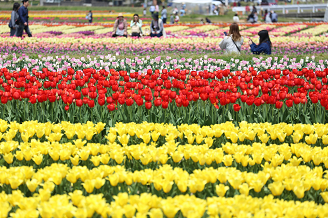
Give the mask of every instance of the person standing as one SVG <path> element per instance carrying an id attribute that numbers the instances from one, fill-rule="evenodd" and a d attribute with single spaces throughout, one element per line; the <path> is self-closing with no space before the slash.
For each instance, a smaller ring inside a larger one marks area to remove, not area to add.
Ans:
<path id="1" fill-rule="evenodd" d="M 139 15 L 138 14 L 134 14 L 133 20 L 131 20 L 131 25 L 130 23 L 131 28 L 131 32 L 132 32 L 131 36 L 134 37 L 140 37 L 142 34 L 142 20 L 139 19 Z"/>
<path id="2" fill-rule="evenodd" d="M 156 11 L 154 12 L 159 13 L 159 7 L 156 3 L 155 10 Z"/>
<path id="3" fill-rule="evenodd" d="M 146 17 L 146 12 L 147 14 L 146 6 L 143 11 L 143 17 Z"/>
<path id="4" fill-rule="evenodd" d="M 93 19 L 93 15 L 91 10 L 90 9 L 88 16 L 89 23 L 92 23 Z"/>
<path id="5" fill-rule="evenodd" d="M 226 53 L 236 53 L 240 54 L 241 48 L 242 45 L 244 40 L 239 31 L 239 27 L 237 23 L 234 23 L 230 25 L 229 33 L 227 34 L 225 31 L 225 35 L 226 35 L 223 40 L 219 43 L 220 48 L 223 50 L 225 50 Z"/>
<path id="6" fill-rule="evenodd" d="M 16 33 L 18 37 L 22 37 L 24 29 L 28 36 L 28 37 L 32 37 L 32 35 L 29 28 L 28 23 L 28 11 L 29 1 L 27 0 L 22 0 L 23 5 L 18 9 L 19 21 L 18 19 L 19 25 L 19 26 Z"/>
<path id="7" fill-rule="evenodd" d="M 167 18 L 167 10 L 164 5 L 163 8 L 161 12 L 161 16 L 162 18 L 163 24 L 166 24 Z"/>
<path id="8" fill-rule="evenodd" d="M 18 10 L 20 6 L 20 4 L 16 2 L 13 6 L 13 10 L 11 14 L 11 18 L 9 22 L 10 32 L 10 36 L 13 37 L 11 36 L 16 36 L 17 31 L 19 26 L 18 23 L 19 16 L 17 10 L 18 12 Z"/>
<path id="9" fill-rule="evenodd" d="M 127 23 L 125 19 L 124 18 L 122 13 L 119 13 L 116 21 L 115 21 L 113 30 L 114 34 L 113 33 L 112 37 L 122 36 L 127 37 Z"/>
<path id="10" fill-rule="evenodd" d="M 151 24 L 150 26 L 151 32 L 150 36 L 153 37 L 159 37 L 163 36 L 164 30 L 163 22 L 159 17 L 157 13 L 156 12 L 153 16 L 153 21 L 152 19 Z"/>
<path id="11" fill-rule="evenodd" d="M 150 9 L 149 10 L 152 16 L 153 16 L 153 15 L 155 11 L 155 6 L 154 5 L 150 6 Z"/>

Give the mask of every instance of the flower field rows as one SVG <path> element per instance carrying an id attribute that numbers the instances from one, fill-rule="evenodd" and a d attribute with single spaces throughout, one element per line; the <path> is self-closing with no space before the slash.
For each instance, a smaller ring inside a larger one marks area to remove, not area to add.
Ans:
<path id="1" fill-rule="evenodd" d="M 273 56 L 248 58 L 244 60 L 235 57 L 209 58 L 209 54 L 221 54 L 218 45 L 228 27 L 224 25 L 188 25 L 166 26 L 168 38 L 111 38 L 112 24 L 73 25 L 68 23 L 64 25 L 30 25 L 34 38 L 10 38 L 3 24 L 0 28 L 0 217 L 53 217 L 58 218 L 113 217 L 187 218 L 250 217 L 328 217 L 328 127 L 327 123 L 328 97 L 328 60 L 313 55 L 327 53 L 328 41 L 325 33 L 328 24 L 318 23 L 240 25 L 242 36 L 251 36 L 257 43 L 259 30 L 265 29 L 269 30 L 273 46 Z M 298 58 L 296 54 L 311 54 L 311 57 Z M 244 55 L 250 54 L 246 45 L 242 47 Z M 31 17 L 43 19 L 41 13 L 36 13 Z M 181 54 L 181 58 L 171 58 L 172 53 Z M 81 16 L 78 12 L 70 15 L 77 19 Z M 53 18 L 64 15 L 53 11 Z M 193 53 L 197 58 L 190 58 L 189 53 Z M 159 54 L 154 59 L 147 55 Z M 135 58 L 126 58 L 127 53 Z M 112 17 L 105 15 L 104 19 Z"/>
<path id="2" fill-rule="evenodd" d="M 218 45 L 224 36 L 223 32 L 228 31 L 228 27 L 220 25 L 201 25 L 197 26 L 193 25 L 170 26 L 166 27 L 168 35 L 168 37 L 163 39 L 144 37 L 142 39 L 128 38 L 112 38 L 112 26 L 99 24 L 93 25 L 73 25 L 69 24 L 61 25 L 37 25 L 29 25 L 34 37 L 22 40 L 18 38 L 9 38 L 9 32 L 8 25 L 0 25 L 0 52 L 4 53 L 23 52 L 44 54 L 55 53 L 60 54 L 69 53 L 78 53 L 107 54 L 109 53 L 114 54 L 118 53 L 123 54 L 141 54 L 145 55 L 150 54 L 176 53 L 177 52 L 182 54 L 192 52 L 196 54 L 211 53 L 224 54 Z M 271 38 L 273 45 L 272 54 L 276 55 L 289 54 L 325 54 L 328 46 L 328 40 L 324 33 L 326 32 L 326 24 L 321 24 L 314 26 L 308 22 L 303 24 L 295 24 L 284 26 L 277 24 L 247 25 L 241 24 L 240 27 L 242 36 L 250 36 L 254 42 L 258 41 L 257 33 L 262 29 L 266 29 L 270 31 Z M 248 39 L 245 38 L 244 46 L 242 48 L 244 53 L 249 54 Z M 149 26 L 145 25 L 144 30 L 149 30 Z"/>
<path id="3" fill-rule="evenodd" d="M 0 168 L 1 197 L 2 213 L 17 217 L 28 214 L 32 217 L 50 217 L 76 216 L 85 217 L 98 214 L 104 217 L 110 216 L 115 217 L 131 217 L 135 215 L 157 217 L 174 217 L 178 214 L 188 217 L 215 216 L 240 216 L 244 213 L 258 215 L 264 212 L 260 205 L 266 202 L 268 213 L 277 216 L 287 216 L 297 208 L 303 213 L 321 217 L 325 217 L 326 205 L 320 205 L 328 200 L 328 181 L 324 170 L 328 163 L 327 148 L 322 148 L 327 142 L 328 126 L 323 124 L 309 125 L 280 123 L 276 125 L 266 124 L 253 124 L 242 122 L 237 127 L 231 123 L 224 123 L 211 126 L 159 124 L 154 123 L 128 124 L 117 123 L 113 128 L 106 128 L 104 123 L 72 124 L 64 121 L 58 124 L 32 122 L 17 123 L 0 120 L 1 131 L 3 135 L 0 149 L 1 161 L 5 166 Z M 235 205 L 246 200 L 253 206 L 246 210 L 242 203 L 238 209 L 231 210 L 227 205 Z M 94 143 L 102 138 L 105 133 L 106 142 Z M 91 201 L 96 201 L 98 206 L 90 206 Z M 237 142 L 233 139 L 232 134 L 237 134 Z M 303 203 L 292 202 L 302 199 Z M 318 141 L 311 141 L 314 136 Z M 272 210 L 277 207 L 281 210 Z M 59 207 L 61 212 L 56 212 Z"/>
<path id="4" fill-rule="evenodd" d="M 106 68 L 103 56 L 97 67 L 106 69 L 98 70 L 83 66 L 83 62 L 89 62 L 85 59 L 78 60 L 72 59 L 70 64 L 57 59 L 60 68 L 55 71 L 47 68 L 53 66 L 49 61 L 45 61 L 43 69 L 32 67 L 36 64 L 41 64 L 39 60 L 30 60 L 30 69 L 14 70 L 9 67 L 15 65 L 26 64 L 26 59 L 15 59 L 11 62 L 2 61 L 5 68 L 0 69 L 0 82 L 3 89 L 0 93 L 2 106 L 1 118 L 10 121 L 38 120 L 43 121 L 49 120 L 53 122 L 68 121 L 75 122 L 79 120 L 85 122 L 89 120 L 114 124 L 118 122 L 171 122 L 175 124 L 186 123 L 210 124 L 228 121 L 269 122 L 275 123 L 280 122 L 325 123 L 328 105 L 327 92 L 327 75 L 328 69 L 323 61 L 314 63 L 308 59 L 296 64 L 295 60 L 270 58 L 262 62 L 255 58 L 252 66 L 249 62 L 235 60 L 229 64 L 221 60 L 207 59 L 194 60 L 192 66 L 185 66 L 193 60 L 163 60 L 159 58 L 153 59 L 126 59 L 118 62 L 109 56 Z M 267 65 L 271 65 L 273 61 L 276 69 L 265 70 Z M 17 113 L 12 113 L 13 108 L 18 109 Z M 287 60 L 295 66 L 289 67 Z"/>

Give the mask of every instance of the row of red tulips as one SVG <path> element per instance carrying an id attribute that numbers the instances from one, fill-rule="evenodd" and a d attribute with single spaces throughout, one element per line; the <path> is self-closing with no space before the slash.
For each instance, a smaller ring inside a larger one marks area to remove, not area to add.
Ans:
<path id="1" fill-rule="evenodd" d="M 129 73 L 112 69 L 108 72 L 104 70 L 85 69 L 81 71 L 74 71 L 71 67 L 67 71 L 51 72 L 44 68 L 40 72 L 35 70 L 29 72 L 24 69 L 19 72 L 11 72 L 4 68 L 0 72 L 0 83 L 3 89 L 0 93 L 2 104 L 10 103 L 17 107 L 28 107 L 37 110 L 39 106 L 45 115 L 53 112 L 44 108 L 46 104 L 56 110 L 60 107 L 71 112 L 71 119 L 78 119 L 73 113 L 79 113 L 78 108 L 87 107 L 95 112 L 99 119 L 106 115 L 108 120 L 114 119 L 108 116 L 107 112 L 122 113 L 115 121 L 134 121 L 129 119 L 125 120 L 133 110 L 139 111 L 139 121 L 148 120 L 161 114 L 158 110 L 167 109 L 176 117 L 178 108 L 190 108 L 185 112 L 189 114 L 197 111 L 198 115 L 188 116 L 183 122 L 188 123 L 202 118 L 198 123 L 210 123 L 220 121 L 244 119 L 250 121 L 255 121 L 250 116 L 264 113 L 261 119 L 256 121 L 261 122 L 288 119 L 292 122 L 324 122 L 328 105 L 327 68 L 323 71 L 315 71 L 306 69 L 298 70 L 269 70 L 258 72 L 251 68 L 247 71 L 230 72 L 230 70 L 219 70 L 214 72 L 202 71 L 198 72 L 178 69 L 169 71 L 165 70 L 149 70 L 145 74 L 136 73 Z M 8 116 L 4 108 L 1 114 L 1 119 L 18 119 L 12 116 Z M 106 106 L 108 111 L 98 116 L 99 110 L 103 111 L 102 106 Z M 291 108 L 287 114 L 277 110 Z M 227 106 L 221 108 L 223 113 L 218 115 L 216 110 L 220 110 L 220 106 Z M 161 107 L 152 110 L 154 115 L 147 111 L 154 107 Z M 317 107 L 318 102 L 323 107 Z M 242 109 L 242 115 L 237 113 Z M 267 116 L 269 111 L 273 116 Z M 90 108 L 97 106 L 96 110 Z"/>

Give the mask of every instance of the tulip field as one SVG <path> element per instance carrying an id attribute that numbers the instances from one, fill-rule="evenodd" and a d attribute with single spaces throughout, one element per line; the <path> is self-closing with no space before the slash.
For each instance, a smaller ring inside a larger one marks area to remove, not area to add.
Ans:
<path id="1" fill-rule="evenodd" d="M 88 218 L 93 217 L 131 218 L 135 217 L 164 218 L 293 217 L 328 217 L 328 61 L 325 57 L 328 50 L 327 23 L 240 24 L 241 35 L 250 37 L 258 43 L 257 31 L 268 29 L 273 44 L 272 55 L 251 55 L 246 37 L 242 50 L 242 56 L 223 54 L 218 45 L 229 26 L 221 24 L 209 25 L 196 25 L 186 24 L 166 26 L 167 38 L 112 38 L 112 23 L 95 23 L 90 25 L 69 23 L 43 24 L 31 22 L 30 27 L 34 37 L 28 38 L 9 37 L 7 24 L 0 26 L 0 217 Z M 30 18 L 45 20 L 47 16 L 35 12 Z M 82 13 L 72 12 L 70 18 L 80 19 Z M 98 14 L 98 18 L 108 20 L 111 16 Z M 61 16 L 54 11 L 52 15 L 57 18 Z M 0 19 L 7 19 L 6 15 L 0 15 Z"/>
<path id="2" fill-rule="evenodd" d="M 228 28 L 227 25 L 191 25 L 165 26 L 167 37 L 161 39 L 149 37 L 150 31 L 149 25 L 145 20 L 143 28 L 145 37 L 138 39 L 133 37 L 125 38 L 112 38 L 113 23 L 95 23 L 91 25 L 66 23 L 46 24 L 31 23 L 29 27 L 34 37 L 22 39 L 15 37 L 9 37 L 9 29 L 7 24 L 0 25 L 0 52 L 9 54 L 16 53 L 41 54 L 54 54 L 58 55 L 67 54 L 75 54 L 105 55 L 109 54 L 116 55 L 149 55 L 178 54 L 185 55 L 191 52 L 196 55 L 211 54 L 217 54 L 222 55 L 224 52 L 220 49 L 219 44 Z M 241 35 L 251 37 L 254 42 L 258 42 L 258 38 L 257 34 L 260 30 L 264 29 L 269 30 L 273 44 L 272 55 L 313 55 L 326 54 L 328 49 L 328 39 L 326 35 L 327 31 L 328 25 L 324 23 L 307 23 L 297 24 L 292 23 L 288 24 L 258 24 L 254 25 L 246 24 L 240 24 Z M 251 54 L 248 44 L 248 38 L 246 38 L 242 47 L 242 53 L 247 55 Z M 128 33 L 132 32 L 128 27 Z"/>

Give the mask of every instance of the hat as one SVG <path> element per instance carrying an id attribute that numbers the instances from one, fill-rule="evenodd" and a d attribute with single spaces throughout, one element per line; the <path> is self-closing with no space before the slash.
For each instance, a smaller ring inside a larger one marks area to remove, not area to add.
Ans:
<path id="1" fill-rule="evenodd" d="M 23 3 L 30 1 L 28 0 L 22 0 Z"/>
<path id="2" fill-rule="evenodd" d="M 119 12 L 118 17 L 123 17 L 123 15 L 124 14 L 120 13 Z"/>
<path id="3" fill-rule="evenodd" d="M 158 19 L 159 17 L 158 13 L 154 13 L 153 16 L 154 19 Z"/>

